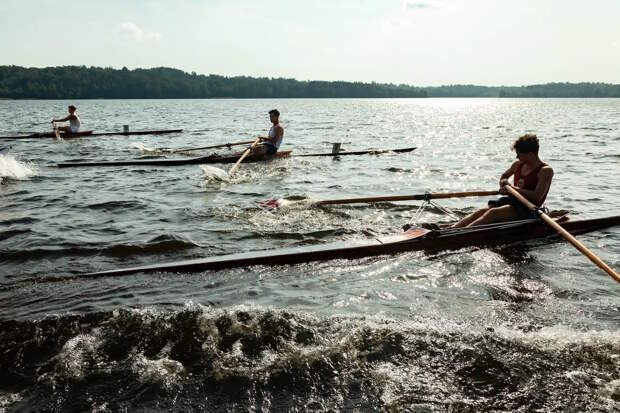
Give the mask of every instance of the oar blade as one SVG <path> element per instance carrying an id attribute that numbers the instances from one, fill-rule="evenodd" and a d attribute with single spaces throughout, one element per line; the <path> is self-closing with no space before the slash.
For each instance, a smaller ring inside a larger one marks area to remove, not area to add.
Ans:
<path id="1" fill-rule="evenodd" d="M 283 198 L 279 199 L 271 199 L 260 201 L 256 201 L 257 205 L 261 208 L 266 210 L 285 209 L 298 209 L 309 208 L 317 205 L 317 201 L 313 199 L 309 198 L 299 199 L 286 199 Z"/>
<path id="2" fill-rule="evenodd" d="M 209 182 L 218 182 L 222 181 L 226 182 L 230 181 L 229 174 L 225 171 L 219 168 L 208 165 L 201 165 L 200 168 L 204 181 Z"/>
<path id="3" fill-rule="evenodd" d="M 274 210 L 278 208 L 279 204 L 278 200 L 274 199 L 268 199 L 266 200 L 260 201 L 256 201 L 256 203 L 261 209 L 268 210 Z"/>

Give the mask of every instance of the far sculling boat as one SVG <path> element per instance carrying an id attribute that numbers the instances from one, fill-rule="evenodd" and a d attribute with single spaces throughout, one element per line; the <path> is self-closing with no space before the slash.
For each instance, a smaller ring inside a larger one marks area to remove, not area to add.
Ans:
<path id="1" fill-rule="evenodd" d="M 121 136 L 142 135 L 156 135 L 182 132 L 184 129 L 170 129 L 168 130 L 138 130 L 134 131 L 100 132 L 98 133 L 91 130 L 73 133 L 59 132 L 60 137 L 64 139 L 68 139 L 82 137 L 112 136 L 117 135 Z M 28 135 L 14 136 L 8 136 L 0 137 L 0 139 L 12 140 L 23 139 L 50 138 L 55 138 L 55 132 L 45 132 L 43 133 L 36 133 Z"/>
<path id="2" fill-rule="evenodd" d="M 537 219 L 523 220 L 499 223 L 470 228 L 447 228 L 436 230 L 416 228 L 392 236 L 373 239 L 340 242 L 323 245 L 287 249 L 269 250 L 237 254 L 217 256 L 206 258 L 89 273 L 70 277 L 47 277 L 46 281 L 54 281 L 77 278 L 95 278 L 111 276 L 120 276 L 137 273 L 171 272 L 180 273 L 200 272 L 258 265 L 269 266 L 296 264 L 308 262 L 341 259 L 351 259 L 400 253 L 408 251 L 436 251 L 474 246 L 482 247 L 557 236 L 556 232 Z M 568 220 L 565 215 L 560 215 L 557 220 L 564 229 L 572 234 L 580 234 L 620 225 L 620 215 L 603 218 L 572 221 Z"/>

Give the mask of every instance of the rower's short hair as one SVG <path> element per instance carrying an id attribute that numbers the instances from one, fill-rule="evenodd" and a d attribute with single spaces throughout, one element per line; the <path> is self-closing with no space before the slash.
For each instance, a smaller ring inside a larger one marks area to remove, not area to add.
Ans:
<path id="1" fill-rule="evenodd" d="M 273 109 L 268 112 L 269 114 L 273 114 L 277 116 L 278 117 L 280 116 L 280 112 L 276 109 Z"/>
<path id="2" fill-rule="evenodd" d="M 522 153 L 538 153 L 539 149 L 539 142 L 536 134 L 526 134 L 516 139 L 511 148 Z"/>

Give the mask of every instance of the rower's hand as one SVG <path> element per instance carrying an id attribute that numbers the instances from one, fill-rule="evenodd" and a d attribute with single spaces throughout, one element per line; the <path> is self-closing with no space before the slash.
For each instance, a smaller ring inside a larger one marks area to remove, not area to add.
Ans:
<path id="1" fill-rule="evenodd" d="M 508 193 L 507 189 L 506 191 L 506 186 L 510 184 L 509 183 L 508 179 L 501 179 L 499 183 L 500 185 L 499 191 L 498 192 L 503 195 L 507 195 Z"/>

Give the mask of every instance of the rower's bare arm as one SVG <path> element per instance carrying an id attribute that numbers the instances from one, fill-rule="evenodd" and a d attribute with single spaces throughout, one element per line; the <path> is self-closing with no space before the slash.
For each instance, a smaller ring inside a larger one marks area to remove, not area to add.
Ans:
<path id="1" fill-rule="evenodd" d="M 500 187 L 501 187 L 507 183 L 507 179 L 515 173 L 516 168 L 519 163 L 519 161 L 515 161 L 500 177 Z M 506 182 L 504 184 L 503 180 L 504 181 Z"/>
<path id="2" fill-rule="evenodd" d="M 69 120 L 71 115 L 68 116 L 64 118 L 58 119 L 53 119 L 52 122 L 63 122 Z"/>
<path id="3" fill-rule="evenodd" d="M 272 143 L 275 145 L 279 139 L 283 136 L 283 128 L 279 125 L 278 124 L 275 128 L 275 132 L 274 136 L 272 140 Z"/>
<path id="4" fill-rule="evenodd" d="M 533 190 L 528 190 L 520 188 L 515 188 L 518 192 L 530 201 L 536 205 L 540 205 L 540 202 L 548 191 L 550 187 L 554 173 L 552 168 L 549 166 L 545 166 L 539 171 L 538 176 L 538 182 L 536 188 Z"/>

